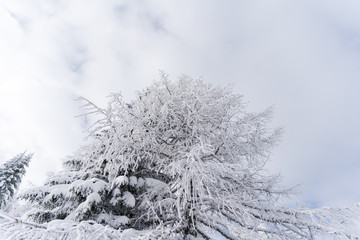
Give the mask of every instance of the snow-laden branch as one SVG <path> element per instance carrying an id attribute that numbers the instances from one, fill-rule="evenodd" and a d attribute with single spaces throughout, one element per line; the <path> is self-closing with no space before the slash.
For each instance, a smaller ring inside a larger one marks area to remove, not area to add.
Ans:
<path id="1" fill-rule="evenodd" d="M 14 223 L 26 225 L 37 228 L 46 229 L 46 226 L 44 225 L 34 223 L 21 220 L 21 219 L 14 217 L 2 211 L 0 211 L 0 218 L 3 218 L 9 220 L 9 221 Z"/>
<path id="2" fill-rule="evenodd" d="M 241 96 L 226 88 L 212 86 L 200 80 L 195 80 L 185 76 L 176 82 L 170 82 L 167 75 L 162 72 L 161 79 L 137 94 L 137 98 L 128 103 L 123 102 L 118 94 L 113 94 L 106 109 L 100 108 L 90 101 L 85 100 L 86 113 L 101 116 L 88 131 L 91 141 L 72 157 L 64 162 L 68 172 L 59 173 L 47 181 L 44 187 L 22 194 L 23 198 L 36 203 L 37 207 L 28 213 L 29 218 L 39 222 L 45 222 L 65 218 L 83 222 L 89 220 L 119 229 L 133 228 L 141 230 L 138 239 L 181 239 L 200 236 L 206 239 L 213 239 L 220 235 L 227 239 L 315 239 L 319 236 L 334 236 L 340 239 L 354 238 L 360 234 L 351 227 L 355 222 L 356 215 L 342 209 L 324 209 L 289 208 L 279 205 L 279 199 L 292 194 L 295 189 L 279 187 L 280 176 L 266 174 L 265 168 L 272 150 L 278 144 L 282 129 L 270 129 L 268 125 L 272 115 L 272 108 L 259 113 L 250 113 L 245 111 L 246 105 Z"/>

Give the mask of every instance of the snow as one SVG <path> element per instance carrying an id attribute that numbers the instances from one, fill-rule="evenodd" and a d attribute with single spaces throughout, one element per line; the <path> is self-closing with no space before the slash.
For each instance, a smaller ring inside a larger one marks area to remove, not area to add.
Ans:
<path id="1" fill-rule="evenodd" d="M 79 223 L 74 221 L 68 220 L 51 220 L 47 225 L 48 230 L 54 230 L 56 229 L 57 231 L 60 230 L 66 231 L 67 230 L 77 226 L 78 224 Z"/>
<path id="2" fill-rule="evenodd" d="M 123 231 L 121 236 L 120 240 L 127 240 L 138 237 L 140 235 L 138 234 L 142 232 L 131 228 L 129 229 L 127 229 Z"/>
<path id="3" fill-rule="evenodd" d="M 109 185 L 108 183 L 102 180 L 95 178 L 93 178 L 89 180 L 77 180 L 72 183 L 70 187 L 69 191 L 74 193 L 77 194 L 83 194 L 81 195 L 86 196 L 89 194 L 94 192 L 99 193 L 104 193 L 109 191 L 110 190 Z"/>
<path id="4" fill-rule="evenodd" d="M 53 185 L 64 184 L 68 184 L 74 181 L 75 176 L 76 178 L 77 173 L 75 172 L 60 172 L 54 176 L 50 177 L 46 180 L 45 185 Z"/>
<path id="5" fill-rule="evenodd" d="M 90 207 L 86 201 L 82 203 L 76 208 L 75 212 L 74 216 L 75 214 L 75 219 L 77 220 L 82 218 L 82 217 L 86 212 L 90 210 L 91 206 Z"/>
<path id="6" fill-rule="evenodd" d="M 129 181 L 128 177 L 124 176 L 118 176 L 118 177 L 114 179 L 111 185 L 111 188 L 118 187 L 123 186 L 121 185 L 126 185 L 130 182 Z"/>
<path id="7" fill-rule="evenodd" d="M 111 203 L 114 207 L 121 199 L 121 192 L 119 188 L 115 188 L 113 191 L 112 195 L 113 195 L 110 201 L 110 205 Z"/>
<path id="8" fill-rule="evenodd" d="M 138 182 L 138 181 L 136 176 L 132 176 L 129 178 L 129 182 L 131 186 L 136 186 Z"/>
<path id="9" fill-rule="evenodd" d="M 84 212 L 90 209 L 92 205 L 96 204 L 101 202 L 101 196 L 97 193 L 94 192 L 87 196 L 86 201 L 82 202 L 77 208 L 75 212 Z"/>
<path id="10" fill-rule="evenodd" d="M 38 200 L 43 199 L 46 195 L 50 193 L 50 187 L 46 186 L 40 186 L 32 188 L 19 193 L 18 196 L 18 198 L 25 199 L 23 198 L 28 198 L 32 201 L 33 200 Z"/>
<path id="11" fill-rule="evenodd" d="M 83 202 L 76 208 L 75 213 L 75 218 L 76 220 L 83 219 L 84 214 L 85 214 L 88 212 L 90 212 L 92 207 L 97 205 L 98 204 L 102 201 L 101 197 L 98 193 L 94 192 L 87 196 L 86 201 Z"/>
<path id="12" fill-rule="evenodd" d="M 124 192 L 122 199 L 126 205 L 130 207 L 134 207 L 135 205 L 135 200 L 136 202 L 135 198 L 130 192 L 126 191 L 127 192 Z"/>
<path id="13" fill-rule="evenodd" d="M 121 194 L 121 190 L 119 188 L 115 188 L 113 191 L 113 196 L 117 196 Z"/>
<path id="14" fill-rule="evenodd" d="M 110 201 L 109 200 L 110 204 L 112 204 L 114 206 L 119 203 L 120 200 L 121 202 L 121 197 L 112 197 Z"/>
<path id="15" fill-rule="evenodd" d="M 162 181 L 152 178 L 145 178 L 145 183 L 148 188 L 157 189 L 166 188 L 168 185 Z"/>
<path id="16" fill-rule="evenodd" d="M 93 221 L 83 221 L 80 223 L 74 221 L 68 220 L 54 220 L 50 222 L 46 225 L 45 229 L 33 227 L 28 225 L 19 224 L 7 222 L 2 224 L 0 218 L 0 239 L 15 240 L 25 239 L 38 240 L 56 240 L 60 239 L 67 240 L 72 240 L 76 239 L 81 240 L 86 240 L 90 239 L 93 240 L 116 239 L 127 239 L 122 237 L 122 232 L 113 228 L 109 226 L 104 226 Z M 7 231 L 2 233 L 1 228 L 7 226 Z M 127 236 L 131 236 L 130 234 Z"/>
<path id="17" fill-rule="evenodd" d="M 87 197 L 86 202 L 91 203 L 100 203 L 102 201 L 101 198 L 101 197 L 98 193 L 94 192 L 95 193 L 92 193 Z"/>
<path id="18" fill-rule="evenodd" d="M 88 153 L 81 165 L 87 167 L 77 172 L 84 178 L 77 180 L 66 172 L 50 178 L 48 184 L 58 184 L 54 186 L 37 189 L 30 193 L 39 198 L 30 213 L 54 213 L 58 209 L 43 203 L 62 196 L 68 191 L 64 201 L 54 205 L 64 212 L 66 220 L 48 223 L 47 229 L 35 229 L 27 226 L 14 229 L 14 237 L 28 238 L 48 239 L 49 234 L 57 234 L 58 239 L 64 238 L 75 239 L 129 239 L 134 236 L 144 239 L 196 239 L 187 235 L 186 226 L 216 240 L 218 235 L 230 239 L 303 239 L 324 229 L 329 229 L 341 239 L 351 232 L 351 213 L 345 213 L 343 209 L 325 209 L 313 210 L 278 206 L 276 200 L 289 191 L 277 188 L 277 177 L 266 175 L 262 169 L 272 148 L 277 142 L 277 132 L 267 129 L 266 125 L 271 115 L 270 110 L 257 114 L 249 114 L 243 111 L 245 106 L 240 96 L 218 87 L 212 87 L 199 80 L 192 80 L 186 77 L 174 85 L 165 79 L 140 94 L 132 108 L 122 108 L 123 102 L 114 99 L 106 111 L 95 107 L 91 110 L 101 113 L 103 117 L 90 133 L 97 138 L 85 149 Z M 142 232 L 131 229 L 122 231 L 114 229 L 135 227 L 144 228 Z M 130 176 L 117 176 L 119 169 Z M 67 221 L 75 219 L 81 223 Z M 126 214 L 126 216 L 118 216 L 113 214 Z M 99 178 L 86 179 L 95 176 Z"/>
<path id="19" fill-rule="evenodd" d="M 120 216 L 104 213 L 102 213 L 98 215 L 97 220 L 100 223 L 105 223 L 109 225 L 114 228 L 118 228 L 125 225 L 129 223 L 130 219 L 126 216 Z"/>
<path id="20" fill-rule="evenodd" d="M 76 189 L 80 184 L 84 183 L 84 180 L 79 180 L 81 179 L 77 180 L 76 180 L 72 182 L 70 186 L 70 191 L 72 189 Z"/>
<path id="21" fill-rule="evenodd" d="M 145 180 L 142 178 L 138 178 L 137 187 L 141 188 L 142 187 L 145 185 Z"/>
<path id="22" fill-rule="evenodd" d="M 52 186 L 50 189 L 50 193 L 47 195 L 46 196 L 43 201 L 46 202 L 47 202 L 58 199 L 58 198 L 66 196 L 69 190 L 70 185 L 68 184 L 60 184 L 58 185 Z"/>
<path id="23" fill-rule="evenodd" d="M 120 226 L 128 224 L 130 219 L 126 216 L 113 216 L 114 220 L 111 221 L 110 225 L 116 228 L 120 227 Z"/>

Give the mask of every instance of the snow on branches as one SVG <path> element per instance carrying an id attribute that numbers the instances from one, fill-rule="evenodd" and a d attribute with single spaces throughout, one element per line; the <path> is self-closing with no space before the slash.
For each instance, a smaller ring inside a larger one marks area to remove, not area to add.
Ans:
<path id="1" fill-rule="evenodd" d="M 84 98 L 87 114 L 96 114 L 99 118 L 89 130 L 90 143 L 80 148 L 74 157 L 63 162 L 67 171 L 51 177 L 42 188 L 33 189 L 22 194 L 21 198 L 34 202 L 34 209 L 27 214 L 30 219 L 41 223 L 62 219 L 66 221 L 77 221 L 83 224 L 93 221 L 94 226 L 101 225 L 121 230 L 132 229 L 140 230 L 136 233 L 136 239 L 182 239 L 186 238 L 213 239 L 221 238 L 226 239 L 315 239 L 319 236 L 333 236 L 339 239 L 354 239 L 360 235 L 351 226 L 354 222 L 358 206 L 346 210 L 325 208 L 312 210 L 301 208 L 289 208 L 281 206 L 278 202 L 279 198 L 291 194 L 291 189 L 280 189 L 278 175 L 267 175 L 264 168 L 273 148 L 277 145 L 282 129 L 269 129 L 268 125 L 272 115 L 271 108 L 259 113 L 250 113 L 246 111 L 246 104 L 241 96 L 226 88 L 211 85 L 200 80 L 184 76 L 175 82 L 170 82 L 164 73 L 161 79 L 142 91 L 138 92 L 136 99 L 128 103 L 123 102 L 120 94 L 112 94 L 108 107 L 104 110 Z"/>
<path id="2" fill-rule="evenodd" d="M 278 198 L 290 194 L 291 190 L 278 188 L 278 176 L 267 176 L 263 170 L 273 148 L 278 142 L 281 129 L 269 129 L 267 126 L 272 114 L 271 108 L 260 113 L 250 113 L 245 110 L 246 105 L 241 96 L 226 88 L 212 86 L 199 79 L 195 80 L 185 76 L 174 82 L 167 81 L 167 75 L 162 75 L 162 79 L 139 93 L 131 103 L 124 103 L 119 94 L 113 94 L 107 109 L 100 109 L 89 101 L 85 104 L 90 113 L 96 113 L 102 116 L 89 132 L 97 140 L 89 147 L 102 155 L 95 164 L 107 175 L 108 180 L 120 184 L 128 181 L 122 175 L 126 176 L 156 173 L 159 188 L 151 187 L 139 196 L 139 207 L 143 213 L 138 219 L 148 220 L 153 219 L 158 226 L 169 229 L 168 233 L 179 233 L 183 236 L 190 235 L 211 238 L 208 233 L 210 229 L 228 239 L 251 238 L 293 239 L 298 238 L 312 239 L 318 232 L 331 232 L 338 236 L 347 236 L 339 217 L 332 218 L 323 211 L 317 211 L 284 208 L 276 205 Z M 89 156 L 85 166 L 90 167 L 94 164 Z"/>
<path id="3" fill-rule="evenodd" d="M 32 157 L 32 154 L 27 154 L 23 153 L 14 157 L 2 166 L 0 166 L 0 208 L 4 208 L 7 203 L 12 199 L 15 193 L 21 182 L 22 177 L 24 176 L 26 171 L 25 167 L 27 167 Z"/>

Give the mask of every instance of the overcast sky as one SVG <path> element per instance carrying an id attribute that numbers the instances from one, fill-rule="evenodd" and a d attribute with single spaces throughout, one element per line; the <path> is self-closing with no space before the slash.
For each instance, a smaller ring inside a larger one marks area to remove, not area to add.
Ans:
<path id="1" fill-rule="evenodd" d="M 86 123 L 83 118 L 73 118 L 80 113 L 79 103 L 72 101 L 79 96 L 83 96 L 104 107 L 109 93 L 121 91 L 125 99 L 130 100 L 140 90 L 158 78 L 158 70 L 165 70 L 174 81 L 183 73 L 195 77 L 203 76 L 204 80 L 217 85 L 233 84 L 235 92 L 243 94 L 246 100 L 250 100 L 249 111 L 260 111 L 275 105 L 274 126 L 283 126 L 285 130 L 282 142 L 274 152 L 268 170 L 273 173 L 280 172 L 283 176 L 283 185 L 303 184 L 293 202 L 314 207 L 328 205 L 333 206 L 360 202 L 360 93 L 360 1 L 305 0 L 297 1 L 276 0 L 272 1 L 209 0 L 197 1 L 154 1 L 36 0 L 32 1 L 4 0 L 0 2 L 0 161 L 4 161 L 25 150 L 35 153 L 25 181 L 40 185 L 49 171 L 60 171 L 62 158 L 73 153 L 82 143 Z"/>

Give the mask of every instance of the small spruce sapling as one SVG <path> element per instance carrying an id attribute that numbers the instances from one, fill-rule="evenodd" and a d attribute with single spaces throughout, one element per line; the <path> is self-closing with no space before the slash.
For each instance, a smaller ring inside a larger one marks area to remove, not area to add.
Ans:
<path id="1" fill-rule="evenodd" d="M 32 154 L 25 154 L 25 152 L 14 157 L 1 166 L 0 167 L 0 208 L 3 209 L 11 200 L 14 196 L 21 182 L 22 178 L 25 174 L 26 170 L 25 167 L 27 167 L 32 157 Z"/>

